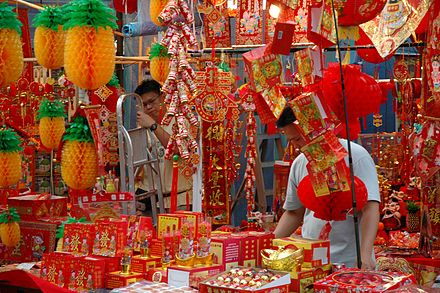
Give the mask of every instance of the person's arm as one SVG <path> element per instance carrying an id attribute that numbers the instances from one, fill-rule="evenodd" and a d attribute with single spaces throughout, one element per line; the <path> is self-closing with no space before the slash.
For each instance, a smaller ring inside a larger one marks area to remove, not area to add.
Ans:
<path id="1" fill-rule="evenodd" d="M 303 220 L 305 210 L 304 206 L 300 208 L 295 210 L 286 210 L 281 217 L 278 223 L 274 232 L 276 238 L 288 237 L 289 236 L 300 226 Z"/>
<path id="2" fill-rule="evenodd" d="M 375 201 L 368 201 L 365 206 L 362 210 L 362 215 L 360 223 L 361 227 L 361 253 L 362 269 L 374 269 L 375 267 L 374 262 L 372 258 L 373 248 L 374 242 L 376 237 L 378 224 L 380 216 L 379 209 L 379 202 Z"/>
<path id="3" fill-rule="evenodd" d="M 137 114 L 137 121 L 138 125 L 145 128 L 150 129 L 153 124 L 156 123 L 157 127 L 155 131 L 154 129 L 154 133 L 158 139 L 161 144 L 165 147 L 167 147 L 170 138 L 170 134 L 165 131 L 163 127 L 156 122 L 152 117 L 147 114 L 140 111 L 138 111 Z"/>

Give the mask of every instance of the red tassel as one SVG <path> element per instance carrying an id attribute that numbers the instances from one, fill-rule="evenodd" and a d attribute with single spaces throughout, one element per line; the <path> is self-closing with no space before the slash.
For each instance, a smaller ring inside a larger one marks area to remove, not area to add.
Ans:
<path id="1" fill-rule="evenodd" d="M 325 224 L 320 232 L 318 240 L 328 240 L 329 238 L 329 234 L 331 231 L 332 227 L 330 223 L 330 222 L 326 221 L 328 222 Z"/>
<path id="2" fill-rule="evenodd" d="M 177 209 L 177 197 L 178 177 L 178 166 L 177 159 L 175 157 L 177 156 L 173 157 L 173 166 L 172 183 L 170 197 L 170 213 L 174 213 Z"/>

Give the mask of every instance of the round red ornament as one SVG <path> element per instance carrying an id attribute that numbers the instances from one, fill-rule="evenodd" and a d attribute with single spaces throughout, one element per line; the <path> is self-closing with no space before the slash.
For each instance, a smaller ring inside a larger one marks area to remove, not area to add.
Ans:
<path id="1" fill-rule="evenodd" d="M 369 0 L 339 0 L 335 2 L 338 7 L 338 24 L 342 26 L 355 26 L 366 22 L 373 19 L 375 17 L 383 10 L 387 1 L 385 0 L 377 0 L 373 1 Z"/>
<path id="2" fill-rule="evenodd" d="M 139 1 L 129 0 L 114 0 L 113 3 L 115 10 L 122 13 L 133 13 L 137 11 L 137 2 Z"/>
<path id="3" fill-rule="evenodd" d="M 346 215 L 352 208 L 352 199 L 351 190 L 343 192 L 336 192 L 329 194 L 331 195 L 317 197 L 314 191 L 309 175 L 307 175 L 300 183 L 298 187 L 297 194 L 303 205 L 314 212 L 314 216 L 317 218 L 328 221 L 333 220 L 341 221 L 346 219 Z M 367 202 L 367 190 L 365 184 L 359 178 L 354 176 L 357 205 L 357 209 L 361 210 Z"/>
<path id="4" fill-rule="evenodd" d="M 385 58 L 381 57 L 375 47 L 371 47 L 373 48 L 357 49 L 356 53 L 364 60 L 368 62 L 373 63 L 375 64 L 384 62 L 390 59 L 394 54 L 390 54 Z M 362 29 L 359 29 L 359 38 L 355 43 L 356 46 L 373 46 L 373 44 L 369 37 L 368 37 Z"/>

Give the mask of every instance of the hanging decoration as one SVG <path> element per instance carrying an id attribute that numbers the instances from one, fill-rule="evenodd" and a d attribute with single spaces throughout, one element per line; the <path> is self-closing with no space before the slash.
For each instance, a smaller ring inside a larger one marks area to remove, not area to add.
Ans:
<path id="1" fill-rule="evenodd" d="M 159 14 L 160 14 L 167 4 L 168 2 L 168 0 L 153 0 L 155 1 L 150 1 L 149 11 L 150 13 L 150 18 L 156 25 L 160 26 L 162 25 L 160 21 L 158 19 Z"/>
<path id="2" fill-rule="evenodd" d="M 236 45 L 256 45 L 261 44 L 263 35 L 262 25 L 263 19 L 263 2 L 256 0 L 238 0 L 238 8 L 236 30 Z"/>
<path id="3" fill-rule="evenodd" d="M 198 5 L 198 12 L 204 14 L 203 22 L 204 30 L 204 46 L 207 48 L 226 48 L 231 47 L 231 38 L 229 18 L 228 12 L 227 5 L 226 1 L 220 5 L 214 6 L 206 2 Z"/>
<path id="4" fill-rule="evenodd" d="M 1 243 L 8 247 L 14 247 L 20 242 L 21 236 L 20 225 L 19 227 L 20 217 L 15 208 L 10 208 L 0 213 L 0 235 Z"/>
<path id="5" fill-rule="evenodd" d="M 13 7 L 8 5 L 8 2 L 2 2 L 0 5 L 0 88 L 7 86 L 9 83 L 17 81 L 22 73 L 24 64 L 23 59 L 23 45 L 20 37 L 22 24 L 18 19 L 16 14 L 12 11 Z"/>
<path id="6" fill-rule="evenodd" d="M 33 20 L 33 24 L 36 28 L 34 38 L 34 46 L 35 56 L 39 64 L 49 69 L 56 69 L 61 68 L 64 64 L 64 53 L 65 33 L 62 28 L 64 21 L 63 11 L 61 7 L 55 7 L 45 6 L 43 10 L 38 13 Z"/>
<path id="7" fill-rule="evenodd" d="M 12 185 L 17 184 L 20 179 L 22 175 L 21 164 L 21 153 L 22 149 L 20 145 L 21 143 L 17 134 L 12 130 L 5 128 L 0 129 L 0 188 L 7 188 Z"/>
<path id="8" fill-rule="evenodd" d="M 41 101 L 39 109 L 37 112 L 37 119 L 40 120 L 39 127 L 39 133 L 41 141 L 44 147 L 50 150 L 57 150 L 60 143 L 63 135 L 65 131 L 65 120 L 64 120 L 66 116 L 63 104 L 59 101 L 51 101 L 47 99 L 42 101 Z"/>
<path id="9" fill-rule="evenodd" d="M 111 1 L 113 2 L 114 9 L 118 12 L 122 13 L 129 14 L 136 12 L 138 7 L 138 1 L 134 0 L 115 0 Z M 153 2 L 158 2 L 158 0 L 153 0 L 155 1 L 150 1 Z"/>
<path id="10" fill-rule="evenodd" d="M 204 195 L 203 208 L 206 214 L 213 218 L 213 224 L 230 224 L 230 189 L 236 173 L 235 159 L 238 151 L 237 147 L 234 143 L 239 113 L 238 106 L 235 101 L 228 96 L 231 90 L 231 80 L 229 72 L 222 72 L 216 67 L 211 64 L 209 64 L 205 71 L 200 71 L 196 73 L 197 94 L 191 101 L 202 120 L 202 142 L 203 168 L 205 176 L 203 177 Z"/>
<path id="11" fill-rule="evenodd" d="M 152 44 L 149 57 L 150 61 L 150 74 L 152 78 L 161 84 L 165 82 L 168 76 L 170 70 L 169 67 L 169 63 L 170 57 L 169 57 L 167 48 L 157 43 Z"/>
<path id="12" fill-rule="evenodd" d="M 99 88 L 109 82 L 114 71 L 115 61 L 115 51 L 113 31 L 111 30 L 117 28 L 115 21 L 116 17 L 113 14 L 113 10 L 108 7 L 100 0 L 75 0 L 68 5 L 65 12 L 67 20 L 63 28 L 67 30 L 65 46 L 64 65 L 67 77 L 75 84 L 80 87 L 85 89 L 92 90 Z"/>
<path id="13" fill-rule="evenodd" d="M 431 0 L 417 0 L 413 1 L 407 0 L 397 0 L 395 1 L 388 1 L 381 13 L 372 20 L 360 25 L 360 27 L 367 35 L 375 46 L 380 56 L 384 58 L 393 53 L 417 28 L 427 12 L 429 7 L 433 1 Z"/>
<path id="14" fill-rule="evenodd" d="M 338 24 L 341 26 L 356 26 L 371 20 L 377 16 L 381 12 L 385 6 L 388 0 L 377 0 L 373 1 L 369 0 L 336 0 L 335 4 L 338 15 Z"/>
<path id="15" fill-rule="evenodd" d="M 321 48 L 326 48 L 332 46 L 336 43 L 336 33 L 333 14 L 332 5 L 332 0 L 324 0 L 318 5 L 312 5 L 308 7 L 308 17 L 307 36 L 308 40 L 314 43 Z"/>
<path id="16" fill-rule="evenodd" d="M 394 53 L 389 54 L 388 56 L 384 58 L 380 56 L 376 48 L 374 47 L 372 42 L 362 29 L 359 29 L 359 39 L 355 41 L 355 45 L 358 46 L 372 46 L 372 48 L 360 48 L 356 50 L 356 53 L 364 60 L 368 62 L 376 64 L 384 62 L 388 60 L 392 57 Z"/>
<path id="17" fill-rule="evenodd" d="M 175 154 L 179 154 L 180 158 L 184 161 L 186 166 L 180 171 L 187 177 L 191 177 L 199 160 L 199 156 L 197 153 L 198 146 L 194 134 L 198 127 L 198 120 L 192 112 L 188 104 L 191 97 L 196 94 L 196 86 L 194 82 L 195 74 L 188 61 L 186 51 L 189 48 L 197 48 L 197 40 L 189 26 L 194 22 L 194 17 L 185 0 L 170 0 L 158 17 L 162 25 L 168 26 L 165 36 L 159 44 L 167 48 L 170 56 L 170 71 L 162 89 L 165 94 L 164 102 L 168 107 L 161 124 L 168 125 L 172 124 L 172 133 L 165 154 L 166 159 L 171 160 Z"/>
<path id="18" fill-rule="evenodd" d="M 96 177 L 98 174 L 98 169 L 97 154 L 93 140 L 90 128 L 87 123 L 86 118 L 78 115 L 72 122 L 66 132 L 64 139 L 64 143 L 62 151 L 61 164 L 61 175 L 63 180 L 67 186 L 73 189 L 78 190 L 86 189 L 94 186 Z"/>

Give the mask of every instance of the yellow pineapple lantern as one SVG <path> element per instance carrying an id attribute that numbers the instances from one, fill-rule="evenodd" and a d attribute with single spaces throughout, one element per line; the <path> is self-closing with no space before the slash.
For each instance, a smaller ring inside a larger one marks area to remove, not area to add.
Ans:
<path id="1" fill-rule="evenodd" d="M 15 247 L 19 243 L 21 236 L 20 227 L 18 223 L 21 220 L 15 208 L 10 208 L 4 211 L 0 216 L 0 238 L 2 243 L 7 247 Z"/>
<path id="2" fill-rule="evenodd" d="M 61 68 L 64 64 L 64 51 L 65 33 L 62 28 L 64 18 L 63 17 L 63 12 L 61 7 L 51 7 L 47 6 L 36 15 L 33 21 L 33 25 L 36 27 L 34 39 L 34 45 L 35 55 L 38 63 L 48 69 L 56 69 Z"/>
<path id="3" fill-rule="evenodd" d="M 4 87 L 10 83 L 15 82 L 20 77 L 24 67 L 22 43 L 20 35 L 21 35 L 21 31 L 20 27 L 22 24 L 17 18 L 16 14 L 12 11 L 13 7 L 8 5 L 8 1 L 0 3 L 0 88 Z"/>
<path id="4" fill-rule="evenodd" d="M 61 139 L 65 131 L 65 123 L 64 119 L 66 115 L 65 116 L 64 105 L 59 101 L 51 101 L 46 99 L 41 102 L 39 109 L 37 113 L 37 118 L 40 120 L 39 125 L 39 133 L 41 141 L 43 146 L 51 150 L 58 149 Z"/>
<path id="5" fill-rule="evenodd" d="M 153 79 L 162 84 L 166 81 L 170 70 L 169 67 L 169 62 L 170 58 L 168 54 L 167 48 L 163 46 L 158 43 L 154 43 L 151 47 L 150 52 L 150 73 Z"/>
<path id="6" fill-rule="evenodd" d="M 4 128 L 0 130 L 0 188 L 7 188 L 12 185 L 17 184 L 20 179 L 22 175 L 21 168 L 21 156 L 20 152 L 22 149 L 20 146 L 20 141 L 17 134 L 13 131 L 9 129 Z"/>
<path id="7" fill-rule="evenodd" d="M 151 20 L 157 25 L 160 26 L 163 25 L 159 22 L 158 17 L 167 4 L 169 0 L 153 0 L 151 1 L 150 2 L 150 16 Z"/>
<path id="8" fill-rule="evenodd" d="M 70 2 L 65 10 L 67 20 L 63 28 L 67 30 L 65 46 L 64 65 L 68 79 L 78 86 L 84 89 L 93 90 L 105 85 L 111 80 L 115 65 L 115 49 L 113 31 L 111 30 L 117 28 L 115 21 L 116 17 L 113 14 L 113 10 L 108 7 L 100 0 L 76 0 Z"/>
<path id="9" fill-rule="evenodd" d="M 73 121 L 68 128 L 64 137 L 65 142 L 63 146 L 61 160 L 61 172 L 62 178 L 68 187 L 78 190 L 85 189 L 93 187 L 98 173 L 97 153 L 96 152 L 92 134 L 86 119 L 82 116 L 78 116 Z"/>

